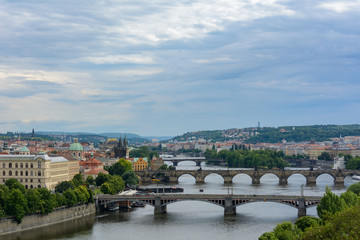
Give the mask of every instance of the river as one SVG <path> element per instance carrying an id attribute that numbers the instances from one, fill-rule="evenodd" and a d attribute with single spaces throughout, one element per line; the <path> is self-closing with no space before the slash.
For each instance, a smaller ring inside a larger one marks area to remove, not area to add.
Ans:
<path id="1" fill-rule="evenodd" d="M 264 202 L 250 203 L 237 207 L 237 214 L 232 216 L 224 216 L 224 208 L 205 202 L 185 201 L 167 205 L 167 214 L 154 215 L 152 207 L 136 208 L 128 211 L 110 212 L 102 212 L 95 215 L 30 231 L 26 231 L 2 237 L 7 240 L 48 239 L 66 240 L 71 239 L 136 239 L 159 240 L 172 239 L 170 240 L 202 239 L 211 240 L 226 239 L 230 240 L 235 239 L 256 239 L 266 231 L 270 231 L 279 223 L 286 221 L 296 222 L 298 209 L 278 203 Z M 184 193 L 199 193 L 200 188 L 206 193 L 228 194 L 226 193 L 243 194 L 300 195 L 301 191 L 301 185 L 306 183 L 306 179 L 302 175 L 296 174 L 290 177 L 287 185 L 282 186 L 278 184 L 278 178 L 274 175 L 269 174 L 262 177 L 260 185 L 252 185 L 250 177 L 242 174 L 234 177 L 232 186 L 224 185 L 222 177 L 214 174 L 206 177 L 205 184 L 197 185 L 193 177 L 184 174 L 179 180 L 179 184 L 173 186 L 184 188 Z M 322 175 L 318 177 L 316 186 L 304 186 L 304 195 L 322 196 L 327 185 L 331 187 L 334 193 L 339 194 L 345 191 L 348 186 L 355 182 L 349 178 L 345 178 L 345 187 L 334 187 L 332 177 L 328 175 Z M 195 164 L 188 162 L 181 162 L 177 168 L 196 168 Z M 307 215 L 316 216 L 316 207 L 307 209 Z M 156 185 L 149 185 L 155 188 Z"/>

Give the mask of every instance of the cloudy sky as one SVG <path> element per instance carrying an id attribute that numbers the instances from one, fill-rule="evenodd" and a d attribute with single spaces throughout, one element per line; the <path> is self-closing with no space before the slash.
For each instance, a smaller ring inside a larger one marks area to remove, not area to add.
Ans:
<path id="1" fill-rule="evenodd" d="M 135 0 L 64 0 L 60 1 L 38 0 L 0 0 L 0 132 L 41 130 L 60 131 L 119 132 L 136 133 L 142 135 L 178 135 L 189 131 L 248 127 L 255 126 L 260 121 L 262 126 L 269 126 L 360 123 L 360 0 L 347 1 L 325 0 L 172 0 L 139 1 Z"/>

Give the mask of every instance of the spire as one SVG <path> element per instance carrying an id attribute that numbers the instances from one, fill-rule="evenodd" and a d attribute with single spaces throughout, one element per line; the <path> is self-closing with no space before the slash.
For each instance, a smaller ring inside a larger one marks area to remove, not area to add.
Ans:
<path id="1" fill-rule="evenodd" d="M 121 148 L 122 148 L 122 144 L 123 145 L 121 134 L 120 136 L 118 144 L 118 147 Z"/>
<path id="2" fill-rule="evenodd" d="M 123 147 L 126 148 L 127 148 L 128 143 L 126 137 L 126 132 L 125 134 L 123 143 Z"/>

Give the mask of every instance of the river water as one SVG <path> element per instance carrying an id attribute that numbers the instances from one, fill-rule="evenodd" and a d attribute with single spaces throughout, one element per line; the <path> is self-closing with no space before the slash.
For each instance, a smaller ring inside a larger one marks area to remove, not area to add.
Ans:
<path id="1" fill-rule="evenodd" d="M 95 215 L 50 226 L 7 236 L 2 238 L 9 240 L 46 239 L 133 239 L 162 240 L 169 239 L 173 240 L 200 239 L 212 240 L 227 239 L 257 239 L 265 232 L 270 231 L 279 223 L 286 221 L 296 222 L 298 209 L 278 203 L 264 202 L 250 203 L 237 207 L 237 215 L 225 216 L 223 208 L 206 202 L 185 201 L 167 205 L 167 214 L 154 215 L 152 207 L 136 208 L 128 211 L 110 212 L 102 212 Z M 201 188 L 205 193 L 224 194 L 230 193 L 237 194 L 301 195 L 301 185 L 304 184 L 304 195 L 322 196 L 327 185 L 331 187 L 334 193 L 339 194 L 345 191 L 347 187 L 354 182 L 350 178 L 346 178 L 344 187 L 334 187 L 332 177 L 324 174 L 318 177 L 316 186 L 306 186 L 306 179 L 302 175 L 296 174 L 289 177 L 287 185 L 282 186 L 278 184 L 278 178 L 274 175 L 269 174 L 262 177 L 260 185 L 252 185 L 250 177 L 242 174 L 235 176 L 232 186 L 225 185 L 221 176 L 213 174 L 205 178 L 205 184 L 197 185 L 193 176 L 184 175 L 179 180 L 179 184 L 173 186 L 184 188 L 184 193 L 198 193 Z M 197 168 L 190 162 L 181 162 L 177 168 Z M 316 207 L 307 209 L 307 215 L 316 216 Z M 157 187 L 155 184 L 150 187 Z"/>

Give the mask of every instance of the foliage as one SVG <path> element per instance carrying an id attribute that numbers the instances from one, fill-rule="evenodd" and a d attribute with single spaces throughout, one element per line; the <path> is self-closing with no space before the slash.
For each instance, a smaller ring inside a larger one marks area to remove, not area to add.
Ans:
<path id="1" fill-rule="evenodd" d="M 306 240 L 339 239 L 354 239 L 352 240 L 360 239 L 360 205 L 358 205 L 345 209 L 344 211 L 338 212 L 331 218 L 327 220 L 324 226 L 320 225 L 308 228 L 303 234 L 302 239 Z"/>
<path id="2" fill-rule="evenodd" d="M 41 206 L 41 194 L 37 191 L 33 189 L 28 189 L 25 195 L 26 201 L 27 199 L 28 209 L 28 214 L 33 214 L 40 210 Z"/>
<path id="3" fill-rule="evenodd" d="M 20 223 L 22 219 L 25 215 L 27 212 L 27 203 L 26 199 L 23 194 L 19 189 L 15 188 L 9 191 L 9 193 L 5 199 L 5 203 L 4 208 L 6 214 L 10 216 L 14 216 L 18 223 Z"/>
<path id="4" fill-rule="evenodd" d="M 355 124 L 353 125 L 324 125 L 302 126 L 285 126 L 276 128 L 268 127 L 257 129 L 258 134 L 255 135 L 246 140 L 246 143 L 276 143 L 280 142 L 285 138 L 288 142 L 292 141 L 297 142 L 314 140 L 315 141 L 327 141 L 331 138 L 338 137 L 339 135 L 346 136 L 360 136 L 360 125 Z M 279 130 L 284 129 L 281 131 Z"/>
<path id="5" fill-rule="evenodd" d="M 353 170 L 359 170 L 360 168 L 360 157 L 356 157 L 354 158 L 350 158 L 346 161 L 345 165 L 346 163 L 346 169 Z"/>
<path id="6" fill-rule="evenodd" d="M 132 166 L 130 162 L 122 158 L 114 164 L 108 168 L 108 171 L 110 175 L 116 175 L 120 176 L 126 172 L 132 170 Z"/>
<path id="7" fill-rule="evenodd" d="M 327 152 L 323 152 L 318 156 L 318 160 L 322 160 L 331 161 L 331 157 L 329 153 Z"/>
<path id="8" fill-rule="evenodd" d="M 101 192 L 105 194 L 112 194 L 112 195 L 116 193 L 115 189 L 113 187 L 109 182 L 106 182 L 102 184 L 100 188 Z"/>
<path id="9" fill-rule="evenodd" d="M 108 181 L 108 180 L 110 177 L 110 175 L 103 173 L 100 172 L 97 176 L 95 180 L 95 182 L 97 186 L 100 186 L 107 181 Z"/>
<path id="10" fill-rule="evenodd" d="M 65 195 L 66 201 L 66 205 L 67 207 L 71 207 L 77 204 L 77 197 L 74 191 L 70 188 L 69 188 L 63 192 L 64 197 Z"/>
<path id="11" fill-rule="evenodd" d="M 75 185 L 74 185 L 73 181 L 63 181 L 61 182 L 55 186 L 55 192 L 62 193 L 69 188 L 73 189 L 73 190 L 75 189 Z"/>
<path id="12" fill-rule="evenodd" d="M 93 176 L 89 175 L 90 176 L 87 176 L 85 183 L 88 185 L 86 186 L 95 185 L 95 180 Z"/>
<path id="13" fill-rule="evenodd" d="M 85 183 L 83 179 L 83 177 L 81 173 L 76 174 L 73 178 L 72 181 L 75 187 L 79 187 L 79 186 L 84 184 Z"/>
<path id="14" fill-rule="evenodd" d="M 352 192 L 358 195 L 360 194 L 360 183 L 355 183 L 351 185 L 350 185 L 348 189 L 346 190 Z"/>
<path id="15" fill-rule="evenodd" d="M 124 181 L 125 181 L 125 185 L 129 185 L 127 186 L 133 185 L 137 185 L 139 183 L 139 179 L 137 175 L 136 175 L 134 171 L 128 171 L 126 172 L 121 176 Z"/>
<path id="16" fill-rule="evenodd" d="M 168 169 L 168 165 L 166 164 L 162 164 L 159 169 L 162 170 L 167 170 Z"/>
<path id="17" fill-rule="evenodd" d="M 41 197 L 40 198 L 40 211 L 42 214 L 46 214 L 52 212 L 55 204 L 55 200 L 54 195 L 51 194 L 51 191 L 46 188 L 39 188 L 35 190 L 38 191 Z"/>
<path id="18" fill-rule="evenodd" d="M 129 157 L 132 158 L 139 158 L 139 157 L 151 159 L 153 158 L 153 156 L 159 157 L 159 155 L 157 151 L 150 151 L 148 147 L 146 146 L 141 146 L 140 148 L 131 150 L 129 153 Z"/>
<path id="19" fill-rule="evenodd" d="M 302 231 L 306 231 L 304 230 L 310 227 L 317 226 L 321 224 L 322 224 L 322 220 L 320 218 L 308 216 L 305 216 L 300 218 L 295 222 L 295 226 Z"/>
<path id="20" fill-rule="evenodd" d="M 348 207 L 354 206 L 360 204 L 358 195 L 350 191 L 348 191 L 346 192 L 341 194 L 340 197 L 341 198 L 343 199 Z"/>
<path id="21" fill-rule="evenodd" d="M 230 151 L 232 150 L 223 150 L 218 153 L 214 150 L 207 149 L 205 153 L 205 157 L 211 162 L 215 164 L 221 160 L 225 160 L 228 166 L 231 167 L 256 168 L 283 168 L 290 165 L 285 161 L 283 160 L 284 154 L 282 151 L 264 150 L 251 151 L 242 149 L 236 150 Z"/>
<path id="22" fill-rule="evenodd" d="M 325 220 L 330 217 L 337 212 L 341 211 L 346 207 L 346 203 L 344 199 L 343 199 L 339 196 L 331 192 L 331 189 L 328 187 L 326 187 L 325 193 L 321 200 L 321 201 L 317 206 L 317 213 L 320 218 L 324 220 Z"/>
<path id="23" fill-rule="evenodd" d="M 300 239 L 301 235 L 301 230 L 300 230 L 290 222 L 284 222 L 282 223 L 277 225 L 272 232 L 267 232 L 260 236 L 259 240 L 289 240 Z"/>
<path id="24" fill-rule="evenodd" d="M 25 187 L 16 179 L 11 178 L 11 179 L 6 180 L 5 184 L 8 188 L 10 190 L 15 189 L 19 189 L 24 195 L 25 191 Z"/>

